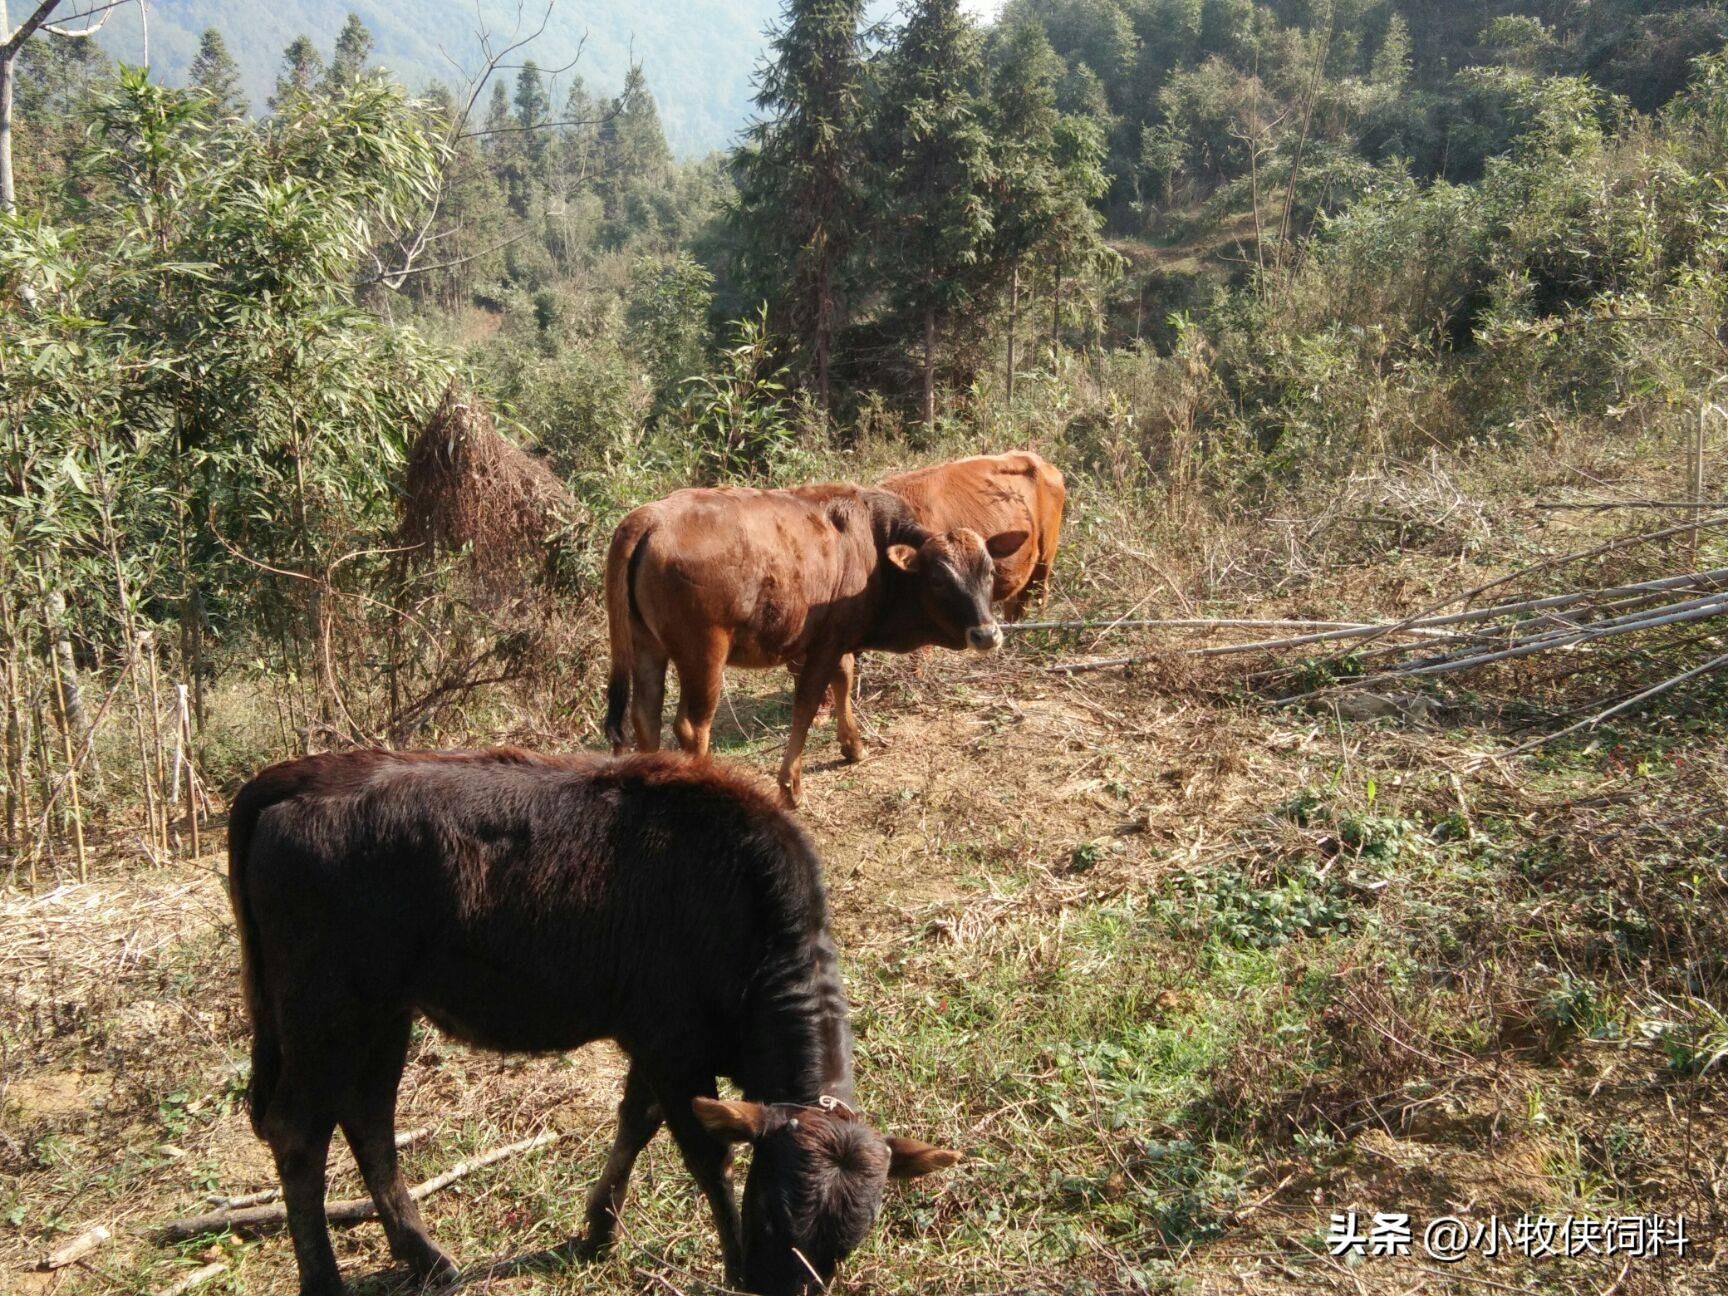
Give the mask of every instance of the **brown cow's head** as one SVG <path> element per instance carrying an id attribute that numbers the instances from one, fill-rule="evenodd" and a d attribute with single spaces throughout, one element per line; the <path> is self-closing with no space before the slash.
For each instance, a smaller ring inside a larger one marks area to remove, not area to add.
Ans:
<path id="1" fill-rule="evenodd" d="M 947 647 L 988 652 L 1000 646 L 1004 636 L 991 608 L 994 579 L 993 557 L 983 538 L 976 532 L 964 529 L 930 537 L 918 548 L 901 543 L 888 546 L 887 559 L 895 567 L 915 578 L 922 609 L 939 634 L 939 641 Z"/>
<path id="2" fill-rule="evenodd" d="M 699 1097 L 692 1100 L 696 1116 L 711 1134 L 730 1141 L 752 1143 L 753 1153 L 743 1201 L 744 1287 L 763 1296 L 799 1296 L 829 1285 L 839 1264 L 860 1243 L 879 1214 L 888 1178 L 916 1178 L 957 1163 L 961 1154 L 911 1139 L 882 1136 L 841 1104 L 819 1107 L 717 1100 Z"/>

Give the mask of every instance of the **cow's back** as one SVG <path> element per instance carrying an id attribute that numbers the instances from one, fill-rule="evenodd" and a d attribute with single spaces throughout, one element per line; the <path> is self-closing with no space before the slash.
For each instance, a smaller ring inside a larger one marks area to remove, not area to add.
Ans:
<path id="1" fill-rule="evenodd" d="M 1046 575 L 1058 543 L 1065 499 L 1065 484 L 1061 472 L 1035 452 L 1017 451 L 997 455 L 975 456 L 894 475 L 884 480 L 882 486 L 906 499 L 922 524 L 937 532 L 969 527 L 989 540 L 1023 532 L 1024 542 L 1013 553 L 997 556 L 994 601 L 1005 602 L 1022 593 L 1031 582 Z"/>
<path id="2" fill-rule="evenodd" d="M 631 602 L 638 621 L 677 658 L 698 651 L 697 638 L 718 634 L 726 637 L 731 664 L 768 667 L 804 652 L 812 636 L 828 632 L 866 598 L 875 570 L 870 518 L 858 487 L 819 486 L 787 491 L 740 489 L 691 489 L 677 492 L 637 512 L 650 519 L 631 569 Z"/>
<path id="3" fill-rule="evenodd" d="M 235 898 L 252 928 L 253 957 L 265 995 L 335 988 L 331 1011 L 419 1011 L 453 1035 L 486 1047 L 530 1051 L 569 1048 L 602 1036 L 642 1041 L 644 1030 L 717 1047 L 757 971 L 769 931 L 820 931 L 825 920 L 814 854 L 766 796 L 714 770 L 669 758 L 547 758 L 504 752 L 417 756 L 376 753 L 314 758 L 267 772 L 279 791 L 294 782 L 295 765 L 307 765 L 300 784 L 257 812 Z"/>

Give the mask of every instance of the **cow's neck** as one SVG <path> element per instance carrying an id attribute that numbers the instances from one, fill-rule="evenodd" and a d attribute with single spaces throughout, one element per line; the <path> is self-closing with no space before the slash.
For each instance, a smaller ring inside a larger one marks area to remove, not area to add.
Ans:
<path id="1" fill-rule="evenodd" d="M 934 644 L 938 638 L 930 624 L 929 618 L 909 580 L 890 570 L 884 573 L 884 579 L 878 589 L 870 623 L 859 649 L 903 653 Z"/>
<path id="2" fill-rule="evenodd" d="M 848 1010 L 831 941 L 825 933 L 767 967 L 752 999 L 747 1048 L 737 1078 L 747 1097 L 753 1101 L 812 1103 L 825 1094 L 849 1103 L 853 1100 L 852 1043 Z"/>

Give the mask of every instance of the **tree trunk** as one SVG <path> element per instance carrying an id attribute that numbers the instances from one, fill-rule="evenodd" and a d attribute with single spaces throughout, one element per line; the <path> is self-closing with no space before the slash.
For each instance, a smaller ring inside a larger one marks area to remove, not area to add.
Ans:
<path id="1" fill-rule="evenodd" d="M 67 605 L 63 594 L 55 588 L 46 595 L 46 608 L 50 647 L 60 683 L 62 713 L 68 726 L 67 736 L 74 745 L 81 748 L 87 732 L 87 717 L 77 673 L 68 620 Z"/>
<path id="2" fill-rule="evenodd" d="M 1052 312 L 1051 345 L 1052 358 L 1058 353 L 1060 346 L 1063 291 L 1063 268 L 1058 264 L 1055 275 Z"/>
<path id="3" fill-rule="evenodd" d="M 923 420 L 927 429 L 933 431 L 935 427 L 935 376 L 936 315 L 933 308 L 928 308 L 925 315 L 924 357 L 923 364 Z"/>
<path id="4" fill-rule="evenodd" d="M 182 667 L 191 684 L 192 714 L 198 733 L 202 733 L 205 724 L 204 671 L 203 641 L 205 622 L 204 605 L 200 588 L 194 583 L 183 605 L 182 636 Z"/>
<path id="5" fill-rule="evenodd" d="M 1016 375 L 1016 331 L 1019 301 L 1019 272 L 1016 264 L 1011 275 L 1009 309 L 1007 329 L 1007 373 L 1006 380 L 1007 402 L 1012 407 L 1015 395 Z"/>
<path id="6" fill-rule="evenodd" d="M 12 126 L 16 54 L 7 58 L 0 58 L 0 212 L 13 213 L 16 205 L 12 156 Z M 4 11 L 0 8 L 0 37 L 5 35 Z"/>
<path id="7" fill-rule="evenodd" d="M 818 272 L 816 312 L 814 344 L 816 368 L 816 391 L 818 406 L 825 416 L 829 412 L 831 392 L 830 363 L 832 324 L 832 274 L 828 256 L 824 251 Z"/>

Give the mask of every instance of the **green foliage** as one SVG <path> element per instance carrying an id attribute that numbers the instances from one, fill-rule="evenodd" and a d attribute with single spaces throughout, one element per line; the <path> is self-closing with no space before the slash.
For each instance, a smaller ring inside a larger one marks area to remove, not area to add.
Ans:
<path id="1" fill-rule="evenodd" d="M 696 440 L 710 475 L 716 479 L 761 478 L 792 448 L 795 431 L 783 363 L 776 357 L 765 313 L 736 322 L 734 343 L 720 351 L 716 370 L 689 379 L 682 421 Z"/>
<path id="2" fill-rule="evenodd" d="M 327 101 L 297 97 L 265 125 L 208 117 L 204 95 L 165 90 L 130 69 L 94 108 L 93 129 L 78 168 L 95 201 L 76 230 L 33 216 L 0 223 L 0 279 L 9 295 L 28 289 L 33 306 L 0 316 L 0 362 L 9 426 L 3 544 L 13 557 L 49 544 L 51 584 L 111 590 L 121 621 L 198 596 L 218 624 L 252 615 L 272 625 L 305 606 L 306 581 L 327 579 L 342 552 L 371 537 L 392 511 L 391 483 L 405 432 L 443 383 L 435 360 L 409 331 L 389 329 L 351 304 L 351 281 L 376 227 L 395 220 L 429 195 L 440 158 L 422 114 L 386 83 L 366 79 Z M 289 573 L 281 582 L 260 579 L 260 565 Z"/>
<path id="3" fill-rule="evenodd" d="M 663 407 L 675 401 L 683 381 L 703 370 L 714 281 L 711 273 L 686 255 L 663 261 L 644 257 L 633 266 L 630 299 L 626 315 L 638 355 L 647 369 Z"/>
<path id="4" fill-rule="evenodd" d="M 188 68 L 187 77 L 189 86 L 199 89 L 209 96 L 217 112 L 226 115 L 244 114 L 249 106 L 240 86 L 239 70 L 220 32 L 210 27 L 200 37 L 198 52 Z"/>
<path id="5" fill-rule="evenodd" d="M 842 307 L 854 285 L 853 250 L 860 232 L 863 195 L 860 183 L 865 155 L 864 77 L 860 47 L 860 0 L 793 0 L 772 43 L 773 55 L 759 73 L 756 106 L 760 115 L 731 161 L 739 192 L 728 219 L 737 237 L 736 273 L 745 296 L 769 303 L 770 317 L 800 340 L 801 365 L 824 407 L 828 403 L 833 340 L 845 323 Z"/>

